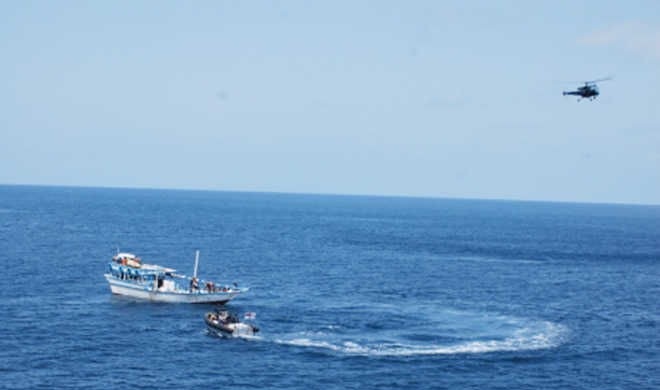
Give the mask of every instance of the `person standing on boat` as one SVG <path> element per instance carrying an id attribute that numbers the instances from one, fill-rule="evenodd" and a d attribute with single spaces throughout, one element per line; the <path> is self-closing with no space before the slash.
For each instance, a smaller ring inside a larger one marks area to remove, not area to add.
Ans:
<path id="1" fill-rule="evenodd" d="M 194 278 L 191 278 L 190 287 L 191 292 L 199 290 L 198 289 L 198 282 L 196 277 L 192 277 Z"/>

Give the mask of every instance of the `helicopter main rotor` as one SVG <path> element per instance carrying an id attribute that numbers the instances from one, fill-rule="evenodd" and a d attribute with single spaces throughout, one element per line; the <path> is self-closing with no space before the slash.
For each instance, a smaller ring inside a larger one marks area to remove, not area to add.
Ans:
<path id="1" fill-rule="evenodd" d="M 612 77 L 605 77 L 607 78 L 602 78 L 594 80 L 588 81 L 584 81 L 585 85 L 592 85 L 596 83 L 605 81 L 612 80 Z"/>

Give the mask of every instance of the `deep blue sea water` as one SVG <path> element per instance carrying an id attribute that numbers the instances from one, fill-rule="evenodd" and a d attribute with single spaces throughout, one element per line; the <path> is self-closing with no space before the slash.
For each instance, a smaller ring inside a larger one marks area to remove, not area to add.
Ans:
<path id="1" fill-rule="evenodd" d="M 435 389 L 626 389 L 660 389 L 660 207 L 527 202 L 188 191 L 0 186 L 0 248 L 1 264 L 0 389 L 108 388 Z M 261 335 L 251 339 L 224 339 L 207 334 L 202 316 L 214 306 L 140 302 L 112 295 L 102 275 L 116 248 L 138 254 L 141 258 L 192 274 L 195 249 L 201 250 L 200 275 L 252 289 L 226 306 L 237 313 L 255 311 Z"/>

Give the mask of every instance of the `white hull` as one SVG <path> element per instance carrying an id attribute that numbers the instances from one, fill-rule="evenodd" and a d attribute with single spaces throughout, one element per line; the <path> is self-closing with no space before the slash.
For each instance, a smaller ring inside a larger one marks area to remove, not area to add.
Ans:
<path id="1" fill-rule="evenodd" d="M 245 324 L 237 324 L 240 326 L 235 327 L 235 329 L 231 332 L 221 330 L 216 327 L 208 325 L 207 327 L 209 331 L 215 333 L 216 336 L 221 337 L 225 337 L 232 336 L 236 337 L 255 336 L 256 334 L 253 327 Z"/>
<path id="2" fill-rule="evenodd" d="M 194 292 L 182 290 L 165 292 L 156 290 L 151 285 L 135 283 L 118 279 L 107 273 L 105 276 L 109 284 L 113 294 L 128 296 L 134 298 L 158 302 L 179 303 L 226 303 L 232 299 L 242 291 L 237 289 L 226 292 L 207 292 L 202 290 Z"/>

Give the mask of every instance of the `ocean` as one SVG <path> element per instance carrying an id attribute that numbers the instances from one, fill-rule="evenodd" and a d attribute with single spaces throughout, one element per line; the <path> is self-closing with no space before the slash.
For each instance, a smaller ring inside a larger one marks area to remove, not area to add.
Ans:
<path id="1" fill-rule="evenodd" d="M 226 192 L 22 186 L 0 186 L 0 252 L 2 256 L 0 350 L 0 389 L 211 388 L 326 389 L 659 389 L 660 381 L 660 206 Z M 213 305 L 157 304 L 113 296 L 103 276 L 109 261 L 118 250 L 135 253 L 145 260 L 192 274 L 195 250 L 200 250 L 200 276 L 251 289 L 225 306 L 237 314 L 255 312 L 259 336 L 247 338 L 220 338 L 206 331 L 203 316 Z"/>

